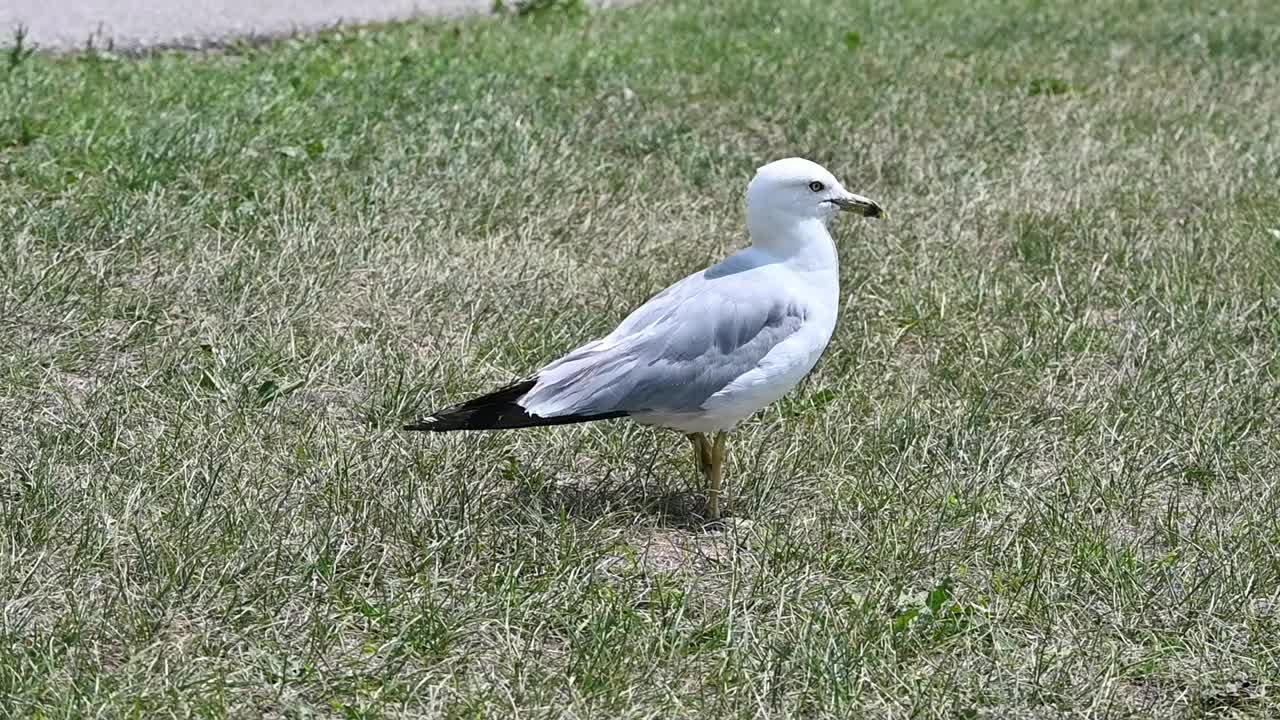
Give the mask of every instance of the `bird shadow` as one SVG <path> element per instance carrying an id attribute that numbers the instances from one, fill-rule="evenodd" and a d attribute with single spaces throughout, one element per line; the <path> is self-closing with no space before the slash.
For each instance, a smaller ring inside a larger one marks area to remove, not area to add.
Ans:
<path id="1" fill-rule="evenodd" d="M 592 521 L 604 518 L 630 515 L 649 519 L 655 527 L 695 531 L 712 529 L 720 523 L 707 518 L 707 497 L 701 492 L 645 487 L 647 483 L 622 485 L 614 482 L 556 476 L 551 476 L 538 483 L 522 484 L 513 492 L 512 499 L 548 518 L 570 517 L 579 520 Z"/>

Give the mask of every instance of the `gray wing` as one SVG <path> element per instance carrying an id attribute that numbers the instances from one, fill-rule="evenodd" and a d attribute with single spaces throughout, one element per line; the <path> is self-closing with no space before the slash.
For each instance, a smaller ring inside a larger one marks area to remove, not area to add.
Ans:
<path id="1" fill-rule="evenodd" d="M 771 349 L 800 329 L 808 316 L 804 304 L 752 272 L 708 278 L 705 271 L 685 278 L 634 311 L 608 336 L 584 345 L 540 370 L 534 387 L 519 402 L 529 412 L 543 417 L 614 412 L 654 412 L 687 413 L 699 411 L 707 399 L 750 370 L 754 369 Z"/>

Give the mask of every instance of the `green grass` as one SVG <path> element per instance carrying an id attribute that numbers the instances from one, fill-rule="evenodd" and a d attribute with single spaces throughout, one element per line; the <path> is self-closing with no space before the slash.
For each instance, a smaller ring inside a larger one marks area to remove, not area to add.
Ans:
<path id="1" fill-rule="evenodd" d="M 19 717 L 307 716 L 578 717 L 1273 717 L 1280 712 L 1280 63 L 1280 7 L 1270 2 L 800 2 L 691 0 L 577 15 L 401 25 L 201 54 L 4 56 L 0 80 L 0 709 Z M 400 419 L 506 381 L 603 332 L 660 287 L 744 244 L 740 195 L 755 166 L 796 153 L 815 159 L 891 211 L 890 222 L 840 222 L 844 306 L 832 346 L 806 383 L 734 434 L 727 472 L 738 515 L 755 521 L 719 534 L 689 526 L 693 470 L 684 438 L 619 422 L 517 433 L 428 437 L 398 432 Z"/>

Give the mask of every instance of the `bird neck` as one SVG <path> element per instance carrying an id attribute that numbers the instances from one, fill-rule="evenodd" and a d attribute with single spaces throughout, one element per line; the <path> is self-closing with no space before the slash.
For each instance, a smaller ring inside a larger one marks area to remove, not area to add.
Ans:
<path id="1" fill-rule="evenodd" d="M 838 258 L 835 246 L 825 222 L 817 218 L 805 218 L 779 222 L 761 222 L 759 218 L 748 218 L 748 229 L 754 246 L 798 269 L 807 270 L 833 269 L 838 267 Z"/>

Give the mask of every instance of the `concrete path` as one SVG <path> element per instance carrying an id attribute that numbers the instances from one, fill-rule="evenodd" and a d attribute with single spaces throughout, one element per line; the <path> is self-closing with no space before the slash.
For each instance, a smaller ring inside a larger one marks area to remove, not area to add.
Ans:
<path id="1" fill-rule="evenodd" d="M 181 46 L 200 47 L 237 37 L 286 35 L 290 33 L 346 25 L 394 20 L 426 15 L 446 17 L 493 12 L 493 0 L 0 0 L 0 48 L 12 45 L 16 28 L 25 27 L 27 44 L 46 50 L 79 50 L 91 43 L 98 48 L 136 49 L 157 46 Z M 617 0 L 598 0 L 590 4 L 600 6 L 623 4 Z"/>

